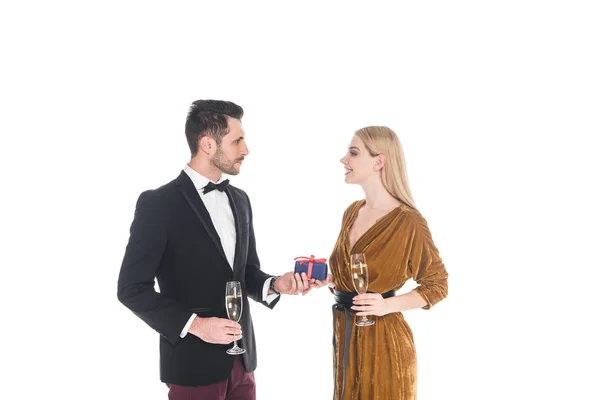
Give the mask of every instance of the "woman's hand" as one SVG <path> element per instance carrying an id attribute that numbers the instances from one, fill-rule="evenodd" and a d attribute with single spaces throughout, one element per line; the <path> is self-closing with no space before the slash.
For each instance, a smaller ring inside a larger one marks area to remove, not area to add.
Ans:
<path id="1" fill-rule="evenodd" d="M 383 316 L 391 312 L 388 306 L 387 300 L 383 298 L 381 294 L 375 293 L 368 293 L 366 294 L 358 295 L 353 298 L 354 305 L 352 307 L 353 310 L 358 311 L 356 316 L 369 316 L 367 315 Z"/>
<path id="2" fill-rule="evenodd" d="M 311 281 L 311 288 L 320 288 L 327 285 L 332 286 L 333 281 L 333 277 L 332 274 L 328 274 L 325 281 L 313 279 Z"/>

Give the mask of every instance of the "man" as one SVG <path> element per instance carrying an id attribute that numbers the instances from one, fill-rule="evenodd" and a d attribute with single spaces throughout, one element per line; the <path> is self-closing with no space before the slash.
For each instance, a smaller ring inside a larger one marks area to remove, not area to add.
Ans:
<path id="1" fill-rule="evenodd" d="M 188 114 L 185 131 L 192 158 L 178 177 L 160 188 L 143 192 L 138 199 L 118 282 L 118 298 L 123 304 L 160 334 L 160 378 L 169 388 L 169 399 L 255 399 L 256 348 L 248 297 L 271 308 L 277 304 L 280 294 L 307 293 L 314 284 L 304 276 L 289 272 L 278 278 L 261 271 L 256 250 L 251 207 L 247 194 L 223 180 L 222 174 L 237 175 L 248 150 L 241 122 L 243 108 L 231 102 L 199 99 L 193 103 Z M 243 312 L 239 323 L 228 320 L 225 308 L 225 291 L 226 281 L 241 281 L 243 297 Z M 242 355 L 227 355 L 226 350 L 235 339 L 246 352 Z M 154 290 L 154 279 L 159 282 L 160 294 Z"/>

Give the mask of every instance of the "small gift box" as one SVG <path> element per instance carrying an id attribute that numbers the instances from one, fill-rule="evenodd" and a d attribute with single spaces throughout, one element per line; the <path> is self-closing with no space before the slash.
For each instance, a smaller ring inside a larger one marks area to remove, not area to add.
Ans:
<path id="1" fill-rule="evenodd" d="M 304 271 L 307 275 L 308 279 L 314 278 L 318 280 L 325 281 L 327 277 L 328 269 L 327 263 L 325 258 L 316 259 L 313 254 L 309 257 L 297 257 L 293 260 L 296 260 L 295 264 L 294 271 L 300 274 Z"/>

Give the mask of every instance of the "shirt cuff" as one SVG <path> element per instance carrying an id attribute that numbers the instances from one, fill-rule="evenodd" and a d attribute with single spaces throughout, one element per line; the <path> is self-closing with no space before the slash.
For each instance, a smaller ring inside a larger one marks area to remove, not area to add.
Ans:
<path id="1" fill-rule="evenodd" d="M 277 294 L 268 294 L 269 289 L 271 281 L 271 280 L 275 278 L 268 278 L 265 282 L 263 288 L 263 294 L 262 299 L 268 304 L 269 304 L 275 300 L 279 295 Z"/>
<path id="2" fill-rule="evenodd" d="M 183 329 L 180 334 L 180 337 L 183 338 L 187 335 L 189 328 L 190 328 L 193 321 L 196 316 L 196 315 L 194 312 Z"/>

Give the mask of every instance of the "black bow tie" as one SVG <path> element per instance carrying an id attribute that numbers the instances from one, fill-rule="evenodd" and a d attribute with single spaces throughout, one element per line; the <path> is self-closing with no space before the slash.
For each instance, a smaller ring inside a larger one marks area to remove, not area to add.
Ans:
<path id="1" fill-rule="evenodd" d="M 218 184 L 212 183 L 214 182 L 210 182 L 205 186 L 203 188 L 203 194 L 206 194 L 216 189 L 222 192 L 223 191 L 228 187 L 229 183 L 229 179 L 227 179 Z"/>

